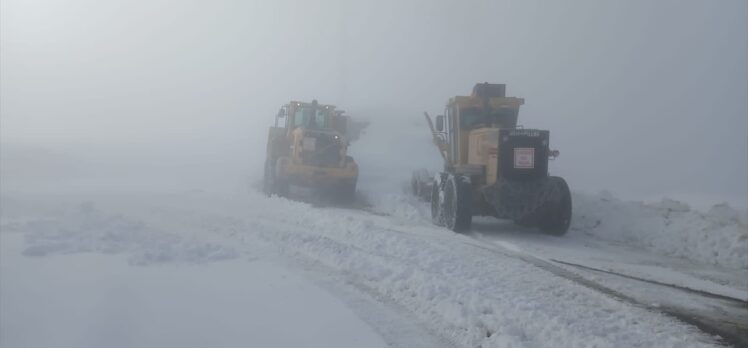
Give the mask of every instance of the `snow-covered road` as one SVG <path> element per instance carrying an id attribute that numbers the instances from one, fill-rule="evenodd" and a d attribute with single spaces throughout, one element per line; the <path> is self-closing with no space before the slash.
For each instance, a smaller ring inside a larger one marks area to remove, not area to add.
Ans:
<path id="1" fill-rule="evenodd" d="M 335 297 L 301 277 L 273 264 L 260 260 L 247 259 L 197 265 L 162 265 L 158 267 L 129 267 L 123 258 L 96 254 L 55 255 L 45 259 L 22 257 L 22 235 L 3 232 L 1 300 L 2 304 L 2 327 L 0 347 L 230 347 L 243 342 L 251 342 L 251 346 L 272 347 L 329 347 L 334 346 L 387 347 L 381 337 Z"/>
<path id="2" fill-rule="evenodd" d="M 274 197 L 270 199 L 254 192 L 233 196 L 192 192 L 168 195 L 126 195 L 3 197 L 3 241 L 23 235 L 23 243 L 16 252 L 3 250 L 3 329 L 21 326 L 47 310 L 42 302 L 34 304 L 42 311 L 23 316 L 8 310 L 7 303 L 29 303 L 26 292 L 5 289 L 21 282 L 9 282 L 7 274 L 35 273 L 28 261 L 64 264 L 83 253 L 106 259 L 101 265 L 112 264 L 112 272 L 118 272 L 115 263 L 170 276 L 173 268 L 198 283 L 225 282 L 233 298 L 246 291 L 247 296 L 264 300 L 237 299 L 241 305 L 226 314 L 225 320 L 253 325 L 252 313 L 270 312 L 277 317 L 263 324 L 276 328 L 281 324 L 288 341 L 266 341 L 278 336 L 268 329 L 255 339 L 285 347 L 300 339 L 318 346 L 422 346 L 536 346 L 711 346 L 721 341 L 663 310 L 684 303 L 713 307 L 715 302 L 703 302 L 692 293 L 663 292 L 617 276 L 551 261 L 557 260 L 734 298 L 741 304 L 748 298 L 743 268 L 729 268 L 674 258 L 573 232 L 562 238 L 549 237 L 490 220 L 477 222 L 473 234 L 460 235 L 429 225 L 420 204 L 405 197 L 392 198 L 386 206 L 376 203 L 369 211 L 318 207 Z M 297 283 L 324 290 L 283 295 L 283 290 L 267 295 L 267 282 L 287 274 L 290 281 L 278 281 L 281 288 Z M 319 320 L 342 324 L 333 341 L 313 340 L 313 334 L 326 332 Z M 59 293 L 39 282 L 34 287 L 40 296 L 63 296 L 76 292 L 74 284 Z M 203 286 L 205 298 L 224 298 L 223 287 Z M 140 292 L 152 294 L 152 302 L 173 292 L 142 286 Z M 157 311 L 171 313 L 178 303 L 194 303 L 188 295 Z M 80 282 L 84 292 L 99 293 L 96 282 Z M 226 340 L 252 340 L 249 328 L 239 333 Z M 284 304 L 284 295 L 296 301 L 303 297 L 306 308 Z M 746 308 L 738 308 L 727 315 L 740 321 Z M 20 336 L 2 334 L 4 343 L 17 343 Z M 220 316 L 220 311 L 197 307 L 195 311 Z M 204 337 L 223 332 L 210 324 Z M 174 326 L 161 332 L 166 338 L 175 335 Z M 71 275 L 86 271 L 70 264 Z M 201 276 L 206 272 L 224 274 L 214 278 Z M 358 319 L 347 318 L 346 310 L 354 313 Z M 145 320 L 146 326 L 157 325 L 154 321 Z"/>

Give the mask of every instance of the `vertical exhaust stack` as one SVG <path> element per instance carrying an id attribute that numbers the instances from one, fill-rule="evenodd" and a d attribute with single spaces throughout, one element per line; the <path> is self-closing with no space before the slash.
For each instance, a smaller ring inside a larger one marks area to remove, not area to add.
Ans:
<path id="1" fill-rule="evenodd" d="M 472 92 L 471 97 L 476 98 L 487 99 L 499 97 L 502 98 L 506 97 L 506 84 L 490 84 L 485 82 L 483 83 L 477 83 L 473 88 Z"/>
<path id="2" fill-rule="evenodd" d="M 504 98 L 506 93 L 506 84 L 490 84 L 487 82 L 483 83 L 477 83 L 473 88 L 471 95 L 472 98 L 476 98 L 481 100 L 482 108 L 484 116 L 487 117 L 490 113 L 490 98 Z"/>

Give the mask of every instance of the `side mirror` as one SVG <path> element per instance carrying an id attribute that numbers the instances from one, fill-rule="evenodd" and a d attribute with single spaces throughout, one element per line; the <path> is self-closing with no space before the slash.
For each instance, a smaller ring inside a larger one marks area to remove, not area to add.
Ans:
<path id="1" fill-rule="evenodd" d="M 440 132 L 443 132 L 444 130 L 444 115 L 439 115 L 437 116 L 436 117 L 436 130 Z"/>

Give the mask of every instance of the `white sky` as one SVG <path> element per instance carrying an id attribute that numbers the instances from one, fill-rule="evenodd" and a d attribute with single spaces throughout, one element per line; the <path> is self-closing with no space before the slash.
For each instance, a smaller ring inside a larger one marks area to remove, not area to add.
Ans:
<path id="1" fill-rule="evenodd" d="M 524 126 L 551 129 L 552 145 L 562 153 L 554 168 L 576 188 L 591 191 L 609 189 L 626 196 L 644 198 L 665 195 L 726 199 L 745 206 L 748 193 L 748 6 L 746 0 L 490 1 L 186 1 L 3 0 L 0 6 L 0 132 L 4 144 L 17 144 L 105 156 L 115 153 L 137 163 L 137 158 L 178 158 L 194 153 L 194 165 L 229 163 L 264 155 L 265 134 L 278 107 L 291 99 L 319 99 L 394 127 L 419 121 L 423 110 L 439 114 L 449 96 L 468 93 L 475 82 L 507 82 L 509 95 L 527 98 L 519 120 Z M 375 134 L 384 141 L 404 141 L 393 134 Z M 366 114 L 372 110 L 388 110 L 387 114 Z"/>

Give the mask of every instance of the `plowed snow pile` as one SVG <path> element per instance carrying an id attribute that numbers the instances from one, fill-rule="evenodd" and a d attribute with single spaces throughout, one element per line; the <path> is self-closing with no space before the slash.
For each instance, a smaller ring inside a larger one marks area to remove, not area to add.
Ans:
<path id="1" fill-rule="evenodd" d="M 656 253 L 735 269 L 748 269 L 748 212 L 739 212 L 725 203 L 715 205 L 705 213 L 694 209 L 687 204 L 666 198 L 657 203 L 647 203 L 621 200 L 606 192 L 595 195 L 573 193 L 573 215 L 570 233 L 621 243 L 636 247 L 641 247 Z M 430 224 L 430 207 L 409 194 L 366 192 L 367 199 L 373 204 L 376 211 L 402 219 Z"/>
<path id="2" fill-rule="evenodd" d="M 687 204 L 668 199 L 653 204 L 623 201 L 615 198 L 610 193 L 604 192 L 596 195 L 575 194 L 573 198 L 574 204 L 574 214 L 570 233 L 577 233 L 645 248 L 658 253 L 731 268 L 748 269 L 748 226 L 746 214 L 737 211 L 726 204 L 714 205 L 706 214 L 690 208 Z"/>

